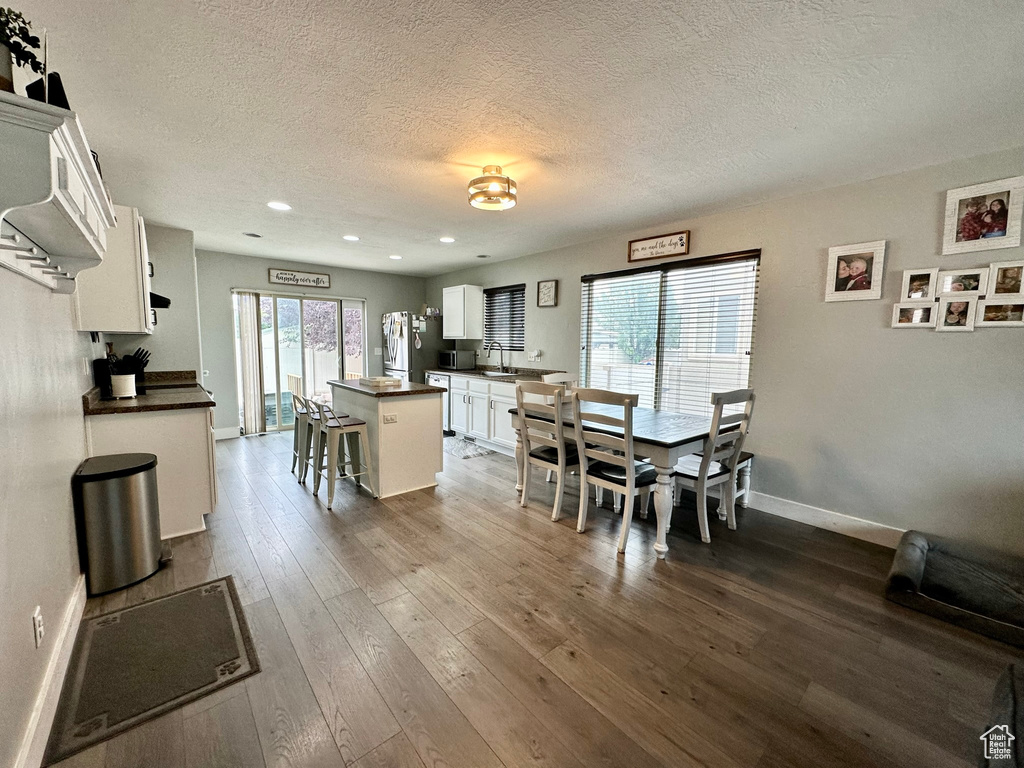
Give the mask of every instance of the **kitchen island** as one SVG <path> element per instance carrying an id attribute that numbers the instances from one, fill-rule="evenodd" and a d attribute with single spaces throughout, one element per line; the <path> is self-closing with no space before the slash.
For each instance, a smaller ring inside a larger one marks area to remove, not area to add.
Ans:
<path id="1" fill-rule="evenodd" d="M 354 380 L 329 380 L 333 395 L 333 408 L 339 415 L 343 413 L 366 421 L 371 462 L 370 478 L 373 492 L 382 498 L 436 485 L 435 474 L 443 470 L 442 395 L 446 395 L 446 389 L 404 381 L 401 386 L 381 388 L 364 385 Z"/>
<path id="2" fill-rule="evenodd" d="M 96 386 L 83 395 L 83 412 L 85 417 L 87 449 L 90 456 L 124 453 L 151 453 L 157 456 L 156 470 L 160 511 L 161 538 L 166 539 L 205 530 L 205 515 L 214 512 L 217 497 L 212 408 L 217 404 L 199 384 L 194 371 L 166 371 L 146 373 L 146 392 L 130 399 L 102 399 Z"/>

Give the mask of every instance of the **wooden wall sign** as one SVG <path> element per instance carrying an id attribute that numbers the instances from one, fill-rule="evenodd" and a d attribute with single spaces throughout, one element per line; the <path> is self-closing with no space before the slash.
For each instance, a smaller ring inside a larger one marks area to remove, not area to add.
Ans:
<path id="1" fill-rule="evenodd" d="M 635 262 L 689 254 L 689 244 L 690 230 L 629 241 L 628 248 L 628 262 Z"/>
<path id="2" fill-rule="evenodd" d="M 330 274 L 312 273 L 273 268 L 269 268 L 268 281 L 272 284 L 322 288 L 330 288 Z"/>

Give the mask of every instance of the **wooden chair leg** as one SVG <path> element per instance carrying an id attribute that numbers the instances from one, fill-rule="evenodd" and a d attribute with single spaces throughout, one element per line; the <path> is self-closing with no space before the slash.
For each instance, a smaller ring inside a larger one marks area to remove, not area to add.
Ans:
<path id="1" fill-rule="evenodd" d="M 527 507 L 529 500 L 529 490 L 531 479 L 531 463 L 528 455 L 525 458 L 523 472 L 523 486 L 520 504 L 523 507 Z"/>
<path id="2" fill-rule="evenodd" d="M 312 431 L 307 421 L 304 425 L 302 433 L 300 436 L 300 449 L 298 480 L 299 483 L 304 483 L 308 468 L 309 458 L 312 436 Z"/>
<path id="3" fill-rule="evenodd" d="M 334 434 L 328 433 L 326 437 L 327 449 L 326 467 L 327 473 L 327 487 L 328 501 L 327 505 L 328 509 L 332 509 L 335 488 L 338 471 L 338 456 L 340 444 L 343 436 L 339 434 Z"/>
<path id="4" fill-rule="evenodd" d="M 547 484 L 552 482 L 553 470 L 548 469 L 546 475 L 546 480 Z"/>
<path id="5" fill-rule="evenodd" d="M 587 479 L 586 473 L 581 471 L 580 478 L 580 496 L 577 526 L 577 532 L 582 534 L 585 530 L 589 497 Z M 597 486 L 597 492 L 600 493 L 600 486 Z"/>
<path id="6" fill-rule="evenodd" d="M 702 542 L 707 543 L 711 541 L 709 530 L 706 487 L 703 483 L 698 482 L 695 488 L 697 499 L 698 523 Z"/>
<path id="7" fill-rule="evenodd" d="M 651 492 L 651 490 L 649 486 L 640 491 L 640 517 L 642 520 L 646 520 L 648 516 L 648 509 Z"/>
<path id="8" fill-rule="evenodd" d="M 557 477 L 554 503 L 552 513 L 552 520 L 556 521 L 560 518 L 560 513 L 565 481 L 566 471 L 564 464 L 560 464 L 557 473 Z M 549 474 L 552 472 L 549 469 Z"/>
<path id="9" fill-rule="evenodd" d="M 621 514 L 623 505 L 623 494 L 612 492 L 613 500 L 613 511 L 617 514 Z"/>
<path id="10" fill-rule="evenodd" d="M 291 471 L 293 473 L 295 472 L 299 457 L 300 435 L 300 419 L 297 413 L 293 426 L 293 445 Z"/>
<path id="11" fill-rule="evenodd" d="M 736 478 L 733 474 L 723 487 L 722 493 L 726 503 L 727 521 L 727 526 L 729 530 L 737 530 L 736 515 Z"/>
<path id="12" fill-rule="evenodd" d="M 746 464 L 739 468 L 738 475 L 738 481 L 740 489 L 738 495 L 743 500 L 738 504 L 743 508 L 747 508 L 749 501 L 750 488 L 751 466 L 752 460 L 748 460 Z"/>
<path id="13" fill-rule="evenodd" d="M 634 490 L 631 485 L 627 485 L 625 493 L 620 495 L 620 499 L 624 499 L 628 500 L 623 506 L 623 513 L 620 534 L 617 549 L 618 553 L 624 553 L 630 530 L 634 504 L 633 503 Z"/>
<path id="14" fill-rule="evenodd" d="M 595 500 L 596 506 L 600 507 L 603 506 L 604 488 L 600 486 L 595 486 Z M 581 489 L 586 486 L 581 484 Z"/>

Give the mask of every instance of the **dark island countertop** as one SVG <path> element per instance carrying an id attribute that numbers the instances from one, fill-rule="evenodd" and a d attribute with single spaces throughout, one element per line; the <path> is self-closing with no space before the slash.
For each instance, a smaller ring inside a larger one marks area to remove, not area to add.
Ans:
<path id="1" fill-rule="evenodd" d="M 210 395 L 197 383 L 195 371 L 159 371 L 146 374 L 146 393 L 130 399 L 103 400 L 96 386 L 83 395 L 83 407 L 84 415 L 89 416 L 215 407 L 216 403 Z"/>
<path id="2" fill-rule="evenodd" d="M 396 397 L 431 394 L 435 393 L 440 394 L 446 392 L 445 388 L 438 387 L 412 382 L 403 382 L 400 386 L 380 387 L 373 387 L 361 384 L 357 378 L 350 380 L 328 380 L 329 385 L 377 398 L 386 397 Z"/>

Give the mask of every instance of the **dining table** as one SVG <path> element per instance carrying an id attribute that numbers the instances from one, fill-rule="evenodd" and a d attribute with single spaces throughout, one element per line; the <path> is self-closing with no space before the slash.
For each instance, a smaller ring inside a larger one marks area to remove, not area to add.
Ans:
<path id="1" fill-rule="evenodd" d="M 667 534 L 670 529 L 674 494 L 673 468 L 681 458 L 702 450 L 711 430 L 711 418 L 699 415 L 686 414 L 635 406 L 632 415 L 632 428 L 634 457 L 647 461 L 655 467 L 657 474 L 657 484 L 654 492 L 657 532 L 654 549 L 658 559 L 664 559 L 668 551 Z M 510 412 L 516 433 L 517 492 L 522 490 L 524 472 L 518 408 L 512 408 Z M 564 403 L 562 410 L 562 428 L 567 440 L 575 444 L 575 427 L 571 403 Z M 622 407 L 587 402 L 586 412 L 601 413 L 618 418 L 622 417 Z M 588 429 L 622 437 L 623 428 L 584 420 Z M 743 490 L 749 487 L 750 464 L 738 470 L 737 482 Z M 745 507 L 748 496 L 744 494 L 739 505 Z"/>

